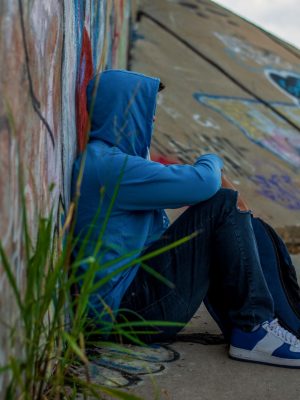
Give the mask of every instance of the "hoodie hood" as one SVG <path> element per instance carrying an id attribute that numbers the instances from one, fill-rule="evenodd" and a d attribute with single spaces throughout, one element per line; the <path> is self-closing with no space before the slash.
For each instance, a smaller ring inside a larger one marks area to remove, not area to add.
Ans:
<path id="1" fill-rule="evenodd" d="M 156 106 L 156 99 L 159 87 L 159 79 L 143 75 L 138 73 L 122 70 L 107 70 L 95 76 L 90 82 L 87 89 L 87 103 L 88 109 L 91 114 L 91 129 L 89 137 L 90 141 L 100 140 L 117 147 L 123 152 L 130 155 L 136 155 L 146 158 L 147 154 L 147 150 L 150 146 L 153 127 L 153 118 L 155 114 Z"/>

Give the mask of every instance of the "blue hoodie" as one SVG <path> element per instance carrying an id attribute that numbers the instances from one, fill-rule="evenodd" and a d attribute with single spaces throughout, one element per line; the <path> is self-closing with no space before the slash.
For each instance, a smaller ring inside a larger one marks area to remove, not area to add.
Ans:
<path id="1" fill-rule="evenodd" d="M 222 161 L 217 155 L 211 154 L 203 155 L 197 159 L 194 165 L 165 165 L 146 159 L 151 140 L 156 104 L 156 99 L 159 86 L 159 79 L 128 71 L 108 70 L 95 77 L 90 83 L 87 90 L 88 108 L 92 112 L 90 139 L 85 153 L 76 160 L 73 170 L 73 194 L 83 157 L 86 157 L 84 166 L 74 234 L 78 237 L 76 255 L 85 235 L 90 234 L 85 250 L 85 257 L 95 255 L 98 263 L 96 281 L 102 279 L 115 271 L 115 274 L 90 297 L 90 310 L 102 311 L 104 302 L 116 313 L 124 293 L 136 275 L 139 265 L 134 265 L 124 269 L 120 268 L 137 257 L 147 246 L 160 237 L 170 224 L 163 208 L 176 208 L 197 203 L 210 198 L 218 191 L 221 185 L 221 175 Z M 103 234 L 101 248 L 96 249 L 97 238 Z M 88 263 L 80 266 L 82 273 L 89 267 Z"/>

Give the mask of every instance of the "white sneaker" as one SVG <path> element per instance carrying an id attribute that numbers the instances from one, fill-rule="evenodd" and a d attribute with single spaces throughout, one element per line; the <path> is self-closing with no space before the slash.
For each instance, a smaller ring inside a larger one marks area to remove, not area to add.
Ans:
<path id="1" fill-rule="evenodd" d="M 231 343 L 229 351 L 229 356 L 234 359 L 279 366 L 295 368 L 300 368 L 300 341 L 291 333 L 278 324 L 278 320 L 274 319 L 273 321 L 261 324 L 258 328 L 251 332 L 246 332 L 236 328 L 233 329 L 231 339 Z"/>

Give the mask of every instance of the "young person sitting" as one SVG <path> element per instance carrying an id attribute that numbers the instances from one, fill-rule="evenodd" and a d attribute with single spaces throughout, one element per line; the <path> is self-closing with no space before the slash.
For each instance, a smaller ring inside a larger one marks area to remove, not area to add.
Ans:
<path id="1" fill-rule="evenodd" d="M 111 70 L 103 72 L 91 81 L 88 88 L 88 107 L 91 112 L 91 129 L 86 150 L 75 162 L 73 173 L 73 187 L 75 188 L 82 162 L 84 157 L 83 172 L 75 228 L 77 242 L 74 257 L 87 234 L 88 238 L 84 252 L 85 257 L 95 255 L 99 267 L 94 278 L 96 282 L 110 276 L 90 297 L 89 310 L 90 316 L 100 325 L 99 317 L 133 321 L 171 321 L 186 324 L 197 310 L 211 285 L 218 284 L 228 319 L 233 327 L 229 352 L 231 358 L 300 368 L 300 341 L 280 325 L 274 317 L 273 301 L 262 272 L 256 243 L 251 223 L 251 212 L 239 205 L 238 193 L 234 190 L 222 187 L 222 182 L 227 187 L 227 180 L 222 176 L 223 160 L 216 154 L 200 155 L 193 165 L 164 165 L 150 160 L 148 156 L 151 142 L 157 95 L 160 87 L 159 79 L 128 71 Z M 146 334 L 140 337 L 145 343 L 171 340 L 181 328 L 177 326 L 162 326 L 150 324 L 151 330 L 156 329 L 157 334 Z M 180 208 L 184 206 L 190 206 L 171 226 L 164 209 Z M 153 269 L 167 280 L 169 284 L 148 272 Z M 83 262 L 79 272 L 84 274 L 91 266 Z M 171 246 L 177 241 L 186 237 L 190 238 L 177 246 Z M 134 263 L 141 256 L 145 261 Z M 169 250 L 161 252 L 166 246 L 170 246 Z"/>

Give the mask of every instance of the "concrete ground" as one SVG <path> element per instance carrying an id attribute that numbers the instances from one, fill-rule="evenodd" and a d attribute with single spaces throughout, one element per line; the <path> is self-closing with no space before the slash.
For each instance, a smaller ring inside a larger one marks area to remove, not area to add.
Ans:
<path id="1" fill-rule="evenodd" d="M 300 398 L 299 370 L 274 367 L 269 366 L 235 361 L 228 358 L 226 345 L 207 345 L 176 342 L 171 347 L 180 354 L 179 360 L 169 363 L 162 373 L 151 376 L 144 376 L 142 382 L 135 387 L 131 387 L 128 391 L 141 396 L 145 400 L 161 399 L 168 400 L 180 400 L 184 399 L 191 400 L 262 400 L 266 399 L 279 400 L 295 400 Z M 187 333 L 201 332 L 220 333 L 218 328 L 205 309 L 202 306 L 185 331 Z M 300 254 L 292 257 L 300 280 Z"/>

